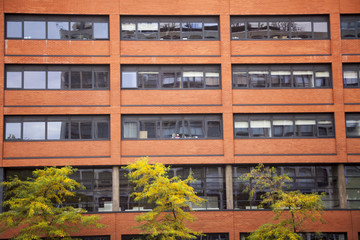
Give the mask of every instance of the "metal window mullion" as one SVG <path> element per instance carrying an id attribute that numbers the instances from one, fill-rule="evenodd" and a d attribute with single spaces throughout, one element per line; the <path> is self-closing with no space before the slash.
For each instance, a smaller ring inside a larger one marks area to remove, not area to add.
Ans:
<path id="1" fill-rule="evenodd" d="M 265 39 L 270 39 L 270 28 L 269 23 L 270 23 L 268 19 L 265 21 L 267 24 L 267 38 Z"/>
<path id="2" fill-rule="evenodd" d="M 312 35 L 312 39 L 315 39 L 314 24 L 314 20 L 311 20 L 311 29 Z"/>
<path id="3" fill-rule="evenodd" d="M 201 23 L 202 21 L 202 40 L 205 40 L 205 25 L 204 27 L 205 23 L 204 25 L 204 19 L 202 19 Z"/>
<path id="4" fill-rule="evenodd" d="M 48 116 L 46 116 L 44 121 L 45 123 L 45 141 L 49 140 L 48 139 L 47 132 L 48 132 L 47 129 L 48 125 L 47 127 L 48 123 L 47 125 L 48 121 L 47 118 L 48 120 Z"/>

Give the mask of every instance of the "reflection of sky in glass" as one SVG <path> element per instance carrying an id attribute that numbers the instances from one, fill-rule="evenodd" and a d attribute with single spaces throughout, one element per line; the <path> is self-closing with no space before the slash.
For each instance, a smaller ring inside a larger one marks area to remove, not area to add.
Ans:
<path id="1" fill-rule="evenodd" d="M 108 23 L 94 23 L 94 38 L 97 39 L 104 39 L 108 38 Z"/>
<path id="2" fill-rule="evenodd" d="M 67 22 L 48 22 L 48 39 L 65 39 L 65 36 L 61 36 L 62 31 L 68 31 L 69 29 L 69 23 Z"/>
<path id="3" fill-rule="evenodd" d="M 314 22 L 314 32 L 326 32 L 328 31 L 328 27 L 326 22 Z"/>
<path id="4" fill-rule="evenodd" d="M 27 89 L 45 89 L 45 71 L 24 71 L 24 88 Z"/>
<path id="5" fill-rule="evenodd" d="M 6 123 L 6 127 L 5 138 L 8 139 L 20 139 L 21 137 L 21 123 Z"/>
<path id="6" fill-rule="evenodd" d="M 48 122 L 47 125 L 47 139 L 52 140 L 57 140 L 61 139 L 61 133 L 64 132 L 65 134 L 65 123 L 61 122 Z M 63 131 L 61 130 L 64 129 Z"/>
<path id="7" fill-rule="evenodd" d="M 45 22 L 33 21 L 25 21 L 24 24 L 24 39 L 45 39 Z"/>
<path id="8" fill-rule="evenodd" d="M 295 31 L 301 31 L 310 32 L 311 30 L 311 22 L 294 22 L 292 26 L 292 30 Z"/>
<path id="9" fill-rule="evenodd" d="M 23 125 L 23 139 L 26 140 L 44 140 L 45 138 L 45 122 L 24 122 Z"/>
<path id="10" fill-rule="evenodd" d="M 136 72 L 123 72 L 122 75 L 122 87 L 125 88 L 136 88 L 137 86 L 137 76 Z"/>
<path id="11" fill-rule="evenodd" d="M 21 22 L 7 21 L 7 25 L 6 32 L 7 38 L 21 38 L 22 36 L 22 24 Z"/>
<path id="12" fill-rule="evenodd" d="M 49 71 L 48 74 L 48 89 L 60 89 L 61 87 L 61 79 L 62 71 Z"/>
<path id="13" fill-rule="evenodd" d="M 193 22 L 189 23 L 182 23 L 182 27 L 186 29 L 183 30 L 187 29 L 198 30 L 202 30 L 202 23 L 198 23 Z"/>
<path id="14" fill-rule="evenodd" d="M 20 72 L 7 72 L 6 77 L 6 87 L 9 88 L 21 88 L 22 86 L 22 73 Z"/>

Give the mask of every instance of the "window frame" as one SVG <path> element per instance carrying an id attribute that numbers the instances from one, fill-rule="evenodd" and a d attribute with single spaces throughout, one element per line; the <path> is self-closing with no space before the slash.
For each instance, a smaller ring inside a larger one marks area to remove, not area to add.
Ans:
<path id="1" fill-rule="evenodd" d="M 109 15 L 55 15 L 57 14 L 52 15 L 48 15 L 18 14 L 5 14 L 5 39 L 37 40 L 57 40 L 74 41 L 78 40 L 82 41 L 86 40 L 91 41 L 99 41 L 110 40 L 110 32 Z M 88 39 L 75 39 L 71 37 L 71 22 L 79 22 L 83 19 L 90 22 L 91 22 L 92 28 L 91 35 L 92 37 Z M 25 34 L 25 21 L 39 21 L 45 23 L 45 27 L 44 38 L 25 38 L 24 34 Z M 59 39 L 49 38 L 49 34 L 48 23 L 51 22 L 68 22 L 68 27 L 67 34 L 65 39 Z M 21 26 L 22 30 L 21 37 L 7 37 L 7 22 L 21 22 Z M 94 38 L 94 24 L 96 23 L 107 23 L 107 38 Z"/>
<path id="2" fill-rule="evenodd" d="M 20 65 L 6 64 L 4 74 L 4 82 L 5 80 L 4 89 L 7 90 L 52 90 L 50 91 L 59 90 L 61 91 L 66 90 L 72 91 L 97 90 L 110 90 L 110 65 L 48 65 Z M 25 82 L 25 71 L 39 71 L 45 73 L 45 88 L 25 88 L 24 84 Z M 80 82 L 80 88 L 72 88 L 71 83 L 71 72 L 91 72 L 91 88 L 83 88 Z M 49 83 L 50 79 L 49 74 L 51 72 L 55 72 L 57 71 L 61 71 L 67 74 L 68 85 L 67 89 L 61 81 L 60 88 L 49 88 Z M 13 88 L 7 87 L 8 83 L 7 74 L 9 72 L 21 72 L 21 87 Z M 107 87 L 96 87 L 96 79 L 94 74 L 98 72 L 107 73 L 108 78 L 107 81 Z"/>
<path id="3" fill-rule="evenodd" d="M 330 39 L 331 34 L 330 33 L 330 26 L 329 15 L 281 15 L 275 16 L 277 15 L 261 16 L 256 15 L 250 16 L 245 16 L 232 15 L 230 18 L 230 40 L 241 41 L 249 41 L 253 40 L 257 41 L 264 40 L 325 40 Z M 292 38 L 292 32 L 291 30 L 293 22 L 311 22 L 311 38 Z M 267 22 L 266 33 L 266 38 L 248 38 L 248 22 Z M 269 28 L 271 22 L 286 22 L 289 24 L 288 37 L 286 38 L 271 38 L 270 35 L 270 26 Z M 327 38 L 315 38 L 315 34 L 314 25 L 315 22 L 327 22 Z M 244 38 L 234 38 L 233 35 L 232 25 L 236 23 L 244 23 Z"/>
<path id="4" fill-rule="evenodd" d="M 271 64 L 267 65 L 263 64 L 250 65 L 238 64 L 232 64 L 232 88 L 235 89 L 288 89 L 332 89 L 333 85 L 332 74 L 332 69 L 330 64 L 277 64 Z M 297 87 L 295 82 L 294 71 L 313 71 L 313 87 Z M 272 77 L 271 72 L 278 72 L 280 71 L 285 71 L 290 72 L 290 87 L 281 86 L 279 87 L 273 87 Z M 268 71 L 267 80 L 264 87 L 251 87 L 249 72 L 251 71 Z M 316 87 L 316 73 L 320 71 L 327 71 L 329 74 L 329 79 L 328 86 L 324 86 Z M 246 87 L 239 87 L 235 80 L 235 72 L 246 72 Z"/>
<path id="5" fill-rule="evenodd" d="M 122 115 L 121 122 L 122 122 L 121 127 L 122 134 L 121 139 L 124 140 L 198 140 L 219 139 L 223 139 L 223 129 L 222 116 L 213 114 L 193 115 L 189 114 L 185 115 L 174 115 L 168 114 L 170 115 Z M 180 133 L 176 134 L 178 128 L 179 132 L 183 126 L 185 130 L 185 126 L 184 122 L 189 120 L 195 120 L 202 121 L 202 127 L 204 130 L 203 137 L 184 137 L 184 133 Z M 156 138 L 140 138 L 140 122 L 147 120 L 155 121 L 159 123 L 159 129 L 155 129 L 158 133 Z M 208 130 L 207 123 L 209 120 L 218 121 L 220 124 L 220 137 L 208 137 Z M 137 138 L 125 138 L 124 134 L 125 132 L 125 123 L 137 123 Z M 175 132 L 171 135 L 175 135 L 170 138 L 164 138 L 163 135 L 165 131 L 164 130 L 163 123 L 166 121 L 175 121 Z M 177 123 L 182 122 L 182 124 L 180 127 Z"/>
<path id="6" fill-rule="evenodd" d="M 25 142 L 32 141 L 30 142 L 49 141 L 106 141 L 110 140 L 110 115 L 57 115 L 31 116 L 33 115 L 25 116 L 19 116 L 5 115 L 4 118 L 4 127 L 3 131 L 4 137 L 4 141 L 11 142 Z M 29 122 L 30 119 L 33 122 L 44 122 L 45 124 L 44 134 L 45 138 L 40 140 L 31 140 L 24 139 L 24 122 Z M 79 138 L 71 138 L 71 124 L 74 120 L 74 122 L 85 121 L 91 121 L 91 139 L 82 139 L 80 135 Z M 48 139 L 48 123 L 58 121 L 62 121 L 66 123 L 68 127 L 67 132 L 64 138 L 56 139 Z M 21 131 L 20 139 L 6 138 L 6 123 L 20 123 L 20 133 Z M 108 122 L 108 138 L 98 138 L 98 129 L 97 122 Z"/>
<path id="7" fill-rule="evenodd" d="M 158 17 L 152 16 L 130 16 L 120 15 L 120 40 L 123 41 L 220 41 L 220 21 L 218 15 L 214 16 L 156 16 Z M 160 24 L 165 22 L 170 23 L 179 23 L 180 25 L 179 39 L 161 39 L 160 34 Z M 200 39 L 184 39 L 183 23 L 189 22 L 193 22 L 195 21 L 202 24 L 202 32 L 201 30 L 202 38 Z M 143 39 L 139 37 L 138 23 L 157 23 L 158 29 L 157 28 L 156 38 L 148 39 Z M 217 23 L 218 28 L 216 37 L 212 39 L 205 38 L 205 23 Z M 133 39 L 125 38 L 124 39 L 123 26 L 124 23 L 131 24 L 135 24 L 134 37 Z"/>
<path id="8" fill-rule="evenodd" d="M 121 65 L 121 90 L 208 90 L 217 89 L 217 90 L 222 88 L 221 73 L 221 65 Z M 184 87 L 185 83 L 184 78 L 184 73 L 191 71 L 202 72 L 202 87 L 197 88 L 195 87 Z M 152 88 L 144 87 L 144 84 L 141 80 L 139 74 L 141 72 L 150 72 L 152 71 L 158 73 L 157 86 Z M 206 84 L 206 74 L 215 72 L 219 74 L 219 86 L 215 87 L 208 87 Z M 124 80 L 123 73 L 135 73 L 136 79 L 137 87 L 123 87 Z M 179 82 L 179 87 L 163 87 L 162 76 L 167 73 L 176 73 L 174 80 L 173 86 L 176 86 Z M 180 76 L 178 75 L 180 72 Z M 180 78 L 180 82 L 178 81 Z"/>
<path id="9" fill-rule="evenodd" d="M 357 89 L 355 88 L 360 88 L 360 63 L 343 63 L 343 72 L 342 76 L 343 82 L 343 87 L 351 89 L 352 88 Z M 354 71 L 356 72 L 357 80 L 357 86 L 347 86 L 347 84 L 345 82 L 345 72 L 348 71 Z M 360 17 L 359 20 L 360 22 Z"/>
<path id="10" fill-rule="evenodd" d="M 360 24 L 360 14 L 341 14 L 340 17 L 341 38 L 342 40 L 349 39 L 360 39 L 360 26 L 357 25 Z M 343 24 L 346 22 L 353 22 L 354 24 L 354 37 L 344 37 L 344 33 L 345 29 L 343 28 Z"/>
<path id="11" fill-rule="evenodd" d="M 295 114 L 297 113 L 261 114 L 240 114 L 234 113 L 233 119 L 234 139 L 290 139 L 313 138 L 335 138 L 335 132 L 334 115 L 327 113 L 319 113 L 315 114 L 311 113 L 303 113 Z M 274 127 L 273 120 L 292 120 L 293 124 L 293 136 L 274 137 Z M 250 122 L 255 120 L 261 120 L 270 122 L 270 136 L 255 137 L 253 136 Z M 299 120 L 315 120 L 315 129 L 313 129 L 313 136 L 298 136 L 295 121 Z M 332 121 L 333 135 L 327 136 L 319 136 L 319 128 L 318 121 L 328 120 Z M 236 127 L 235 129 L 236 122 L 240 122 L 248 122 L 248 136 L 239 136 L 241 137 L 236 136 Z"/>

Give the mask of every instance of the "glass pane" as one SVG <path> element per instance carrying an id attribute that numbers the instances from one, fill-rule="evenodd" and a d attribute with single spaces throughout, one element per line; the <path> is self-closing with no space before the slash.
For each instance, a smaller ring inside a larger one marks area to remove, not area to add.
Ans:
<path id="1" fill-rule="evenodd" d="M 97 122 L 97 138 L 100 139 L 109 139 L 109 123 L 107 122 Z"/>
<path id="2" fill-rule="evenodd" d="M 308 88 L 313 88 L 314 86 L 314 73 L 311 71 L 294 71 L 293 73 L 294 77 L 294 81 L 295 87 L 298 87 L 303 88 L 301 87 Z"/>
<path id="3" fill-rule="evenodd" d="M 141 121 L 140 123 L 140 127 L 139 138 L 142 139 L 154 139 L 158 137 L 157 133 L 157 129 L 156 122 L 148 121 Z"/>
<path id="4" fill-rule="evenodd" d="M 326 22 L 314 22 L 313 25 L 314 29 L 313 30 L 314 34 L 314 38 L 317 39 L 324 39 L 329 38 L 328 27 L 328 23 Z"/>
<path id="5" fill-rule="evenodd" d="M 79 22 L 71 22 L 70 33 L 71 39 L 82 40 L 88 40 L 93 38 L 93 24 L 90 22 L 81 21 Z"/>
<path id="6" fill-rule="evenodd" d="M 46 76 L 45 71 L 24 71 L 24 89 L 45 89 L 46 85 Z"/>
<path id="7" fill-rule="evenodd" d="M 166 72 L 161 74 L 161 84 L 163 88 L 179 88 L 181 84 L 181 72 Z"/>
<path id="8" fill-rule="evenodd" d="M 23 140 L 44 140 L 45 138 L 45 122 L 24 122 L 23 125 Z"/>
<path id="9" fill-rule="evenodd" d="M 107 39 L 109 38 L 108 29 L 108 23 L 96 23 L 95 21 L 94 26 L 94 39 Z"/>
<path id="10" fill-rule="evenodd" d="M 174 120 L 164 120 L 166 121 L 162 121 L 162 138 L 180 138 L 179 133 L 178 131 L 177 133 L 175 129 L 176 125 L 176 121 Z"/>
<path id="11" fill-rule="evenodd" d="M 207 88 L 216 88 L 220 86 L 220 74 L 217 72 L 206 72 L 205 75 L 205 83 Z"/>
<path id="12" fill-rule="evenodd" d="M 271 86 L 274 87 L 291 87 L 291 72 L 289 71 L 272 71 L 271 74 Z"/>
<path id="13" fill-rule="evenodd" d="M 359 137 L 360 135 L 360 120 L 346 120 L 346 132 L 348 137 Z"/>
<path id="14" fill-rule="evenodd" d="M 121 30 L 122 30 L 121 34 L 121 38 L 124 39 L 136 39 L 136 24 L 134 23 L 122 23 L 121 26 Z"/>
<path id="15" fill-rule="evenodd" d="M 259 87 L 267 87 L 269 86 L 268 79 L 269 72 L 265 71 L 249 71 L 249 79 L 250 87 L 256 88 Z"/>
<path id="16" fill-rule="evenodd" d="M 249 123 L 246 121 L 236 121 L 234 125 L 235 129 L 235 136 L 240 137 L 248 137 L 249 135 Z"/>
<path id="17" fill-rule="evenodd" d="M 45 22 L 35 21 L 25 21 L 24 24 L 24 39 L 45 39 Z"/>
<path id="18" fill-rule="evenodd" d="M 22 86 L 22 72 L 6 72 L 6 88 L 21 88 Z"/>
<path id="19" fill-rule="evenodd" d="M 282 22 L 278 21 L 280 22 L 270 22 L 269 25 L 269 30 L 270 38 L 273 39 L 288 39 L 289 37 L 290 23 L 288 22 Z"/>
<path id="20" fill-rule="evenodd" d="M 188 22 L 186 23 L 182 23 L 182 38 L 183 40 L 192 39 L 197 39 L 195 40 L 203 39 L 202 34 L 202 23 L 200 22 Z"/>
<path id="21" fill-rule="evenodd" d="M 164 23 L 160 23 L 160 40 L 175 40 L 180 39 L 180 23 L 166 22 L 167 23 L 162 22 Z"/>
<path id="22" fill-rule="evenodd" d="M 270 121 L 268 120 L 251 120 L 250 123 L 251 135 L 254 137 L 271 137 L 271 128 Z"/>
<path id="23" fill-rule="evenodd" d="M 308 137 L 315 136 L 315 128 L 316 124 L 315 120 L 297 120 L 295 121 L 296 129 L 296 136 L 303 136 Z"/>
<path id="24" fill-rule="evenodd" d="M 157 88 L 158 84 L 157 85 L 159 77 L 159 72 L 138 72 L 139 80 L 143 85 L 144 88 Z"/>
<path id="25" fill-rule="evenodd" d="M 138 29 L 137 34 L 138 32 L 137 38 L 140 39 L 158 39 L 158 32 L 159 28 L 158 23 L 154 22 L 152 23 L 138 23 L 137 25 Z"/>
<path id="26" fill-rule="evenodd" d="M 330 73 L 327 71 L 317 71 L 315 74 L 315 87 L 326 87 L 330 86 Z"/>
<path id="27" fill-rule="evenodd" d="M 92 88 L 92 73 L 91 71 L 87 72 L 88 71 L 85 71 L 81 72 L 81 78 L 82 84 L 82 88 Z"/>
<path id="28" fill-rule="evenodd" d="M 6 123 L 5 128 L 6 129 L 5 134 L 5 139 L 8 140 L 12 140 L 21 139 L 21 123 Z"/>
<path id="29" fill-rule="evenodd" d="M 79 122 L 71 122 L 71 139 L 80 139 L 80 133 L 79 126 Z"/>
<path id="30" fill-rule="evenodd" d="M 189 121 L 190 134 L 192 138 L 202 138 L 204 137 L 203 128 L 203 121 Z"/>
<path id="31" fill-rule="evenodd" d="M 294 125 L 292 120 L 274 120 L 273 123 L 274 137 L 290 137 L 294 136 Z"/>
<path id="32" fill-rule="evenodd" d="M 69 39 L 69 22 L 54 22 L 50 21 L 46 24 L 48 24 L 48 33 L 47 31 L 48 37 L 46 38 L 51 39 Z"/>
<path id="33" fill-rule="evenodd" d="M 353 21 L 341 21 L 341 30 L 342 38 L 355 38 L 356 34 L 355 27 L 355 22 Z"/>
<path id="34" fill-rule="evenodd" d="M 346 87 L 357 87 L 358 85 L 358 78 L 357 71 L 344 71 L 343 75 L 344 85 Z"/>
<path id="35" fill-rule="evenodd" d="M 135 72 L 122 72 L 122 78 L 121 80 L 122 84 L 122 88 L 136 88 L 138 87 L 137 80 L 137 73 Z"/>
<path id="36" fill-rule="evenodd" d="M 94 87 L 97 88 L 108 88 L 109 86 L 109 72 L 94 72 L 94 76 L 95 80 Z"/>
<path id="37" fill-rule="evenodd" d="M 249 86 L 247 84 L 247 72 L 233 72 L 233 75 L 234 87 L 238 87 L 241 88 Z"/>
<path id="38" fill-rule="evenodd" d="M 58 121 L 54 122 L 48 122 L 47 125 L 47 139 L 50 140 L 54 140 L 67 139 L 68 137 L 68 123 L 64 121 Z"/>
<path id="39" fill-rule="evenodd" d="M 267 39 L 267 22 L 248 22 L 247 29 L 247 38 L 250 39 Z"/>
<path id="40" fill-rule="evenodd" d="M 218 38 L 218 23 L 204 23 L 204 38 L 207 39 L 214 39 Z"/>
<path id="41" fill-rule="evenodd" d="M 135 122 L 125 122 L 124 125 L 124 132 L 123 134 L 124 138 L 136 138 L 138 137 L 137 130 L 138 132 L 137 127 L 137 123 Z"/>
<path id="42" fill-rule="evenodd" d="M 291 38 L 294 39 L 311 39 L 312 37 L 312 31 L 311 22 L 292 22 L 291 31 Z"/>
<path id="43" fill-rule="evenodd" d="M 80 122 L 81 139 L 92 139 L 92 123 L 91 121 L 87 122 L 83 121 L 85 122 Z"/>
<path id="44" fill-rule="evenodd" d="M 220 138 L 221 136 L 221 125 L 220 121 L 207 121 L 207 137 L 210 138 Z"/>
<path id="45" fill-rule="evenodd" d="M 71 88 L 76 89 L 82 88 L 81 87 L 81 72 L 77 71 L 72 71 L 71 74 Z"/>
<path id="46" fill-rule="evenodd" d="M 231 26 L 231 36 L 233 40 L 241 39 L 245 39 L 245 22 L 240 22 L 236 23 L 232 23 Z"/>
<path id="47" fill-rule="evenodd" d="M 6 38 L 22 38 L 22 22 L 12 21 L 7 21 L 6 26 Z"/>
<path id="48" fill-rule="evenodd" d="M 203 88 L 204 85 L 203 80 L 203 72 L 183 72 L 183 87 L 186 88 Z"/>
<path id="49" fill-rule="evenodd" d="M 63 82 L 64 72 L 60 71 L 48 71 L 48 89 L 61 89 L 62 82 Z"/>

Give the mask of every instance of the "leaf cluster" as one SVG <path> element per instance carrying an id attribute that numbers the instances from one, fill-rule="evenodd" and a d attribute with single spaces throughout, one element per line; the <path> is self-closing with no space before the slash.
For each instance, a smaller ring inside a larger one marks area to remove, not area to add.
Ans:
<path id="1" fill-rule="evenodd" d="M 135 191 L 131 194 L 135 201 L 146 201 L 155 204 L 155 208 L 151 211 L 136 217 L 137 222 L 144 222 L 138 227 L 145 234 L 150 234 L 150 238 L 163 240 L 188 239 L 195 239 L 195 236 L 202 234 L 186 227 L 185 222 L 192 222 L 196 219 L 189 211 L 189 202 L 196 204 L 201 204 L 204 200 L 196 195 L 196 193 L 190 185 L 194 180 L 191 175 L 187 179 L 182 180 L 178 177 L 169 178 L 168 173 L 170 168 L 159 163 L 153 164 L 148 164 L 148 158 L 142 158 L 135 162 L 125 167 L 129 172 L 128 176 L 130 180 L 135 186 Z"/>
<path id="2" fill-rule="evenodd" d="M 26 181 L 20 180 L 18 176 L 10 177 L 9 180 L 2 183 L 5 188 L 5 200 L 3 204 L 8 210 L 0 214 L 0 222 L 1 232 L 5 231 L 11 228 L 20 228 L 18 233 L 13 239 L 40 239 L 44 237 L 47 239 L 56 239 L 60 237 L 66 239 L 70 239 L 70 233 L 78 231 L 81 227 L 94 226 L 100 228 L 105 226 L 97 222 L 100 220 L 99 216 L 93 215 L 81 215 L 86 211 L 82 209 L 76 209 L 70 206 L 64 206 L 63 203 L 67 197 L 72 197 L 76 194 L 75 189 L 83 188 L 78 182 L 68 177 L 77 170 L 69 166 L 61 168 L 52 167 L 33 171 L 33 178 L 28 178 Z"/>

